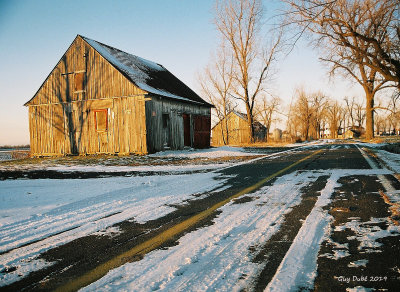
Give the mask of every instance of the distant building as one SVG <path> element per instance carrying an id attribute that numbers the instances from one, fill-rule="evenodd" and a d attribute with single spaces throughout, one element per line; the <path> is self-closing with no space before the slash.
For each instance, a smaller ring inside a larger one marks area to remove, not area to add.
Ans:
<path id="1" fill-rule="evenodd" d="M 282 130 L 277 128 L 275 129 L 274 129 L 273 133 L 273 137 L 274 141 L 281 141 L 282 139 Z"/>
<path id="2" fill-rule="evenodd" d="M 247 115 L 243 113 L 236 111 L 231 111 L 224 119 L 215 125 L 212 129 L 212 146 L 231 145 L 236 145 L 247 144 L 251 142 L 250 137 L 250 130 L 248 126 L 247 119 Z M 266 127 L 257 121 L 253 122 L 255 141 L 265 141 L 265 137 L 267 133 Z M 226 126 L 226 122 L 228 125 L 228 132 Z"/>
<path id="3" fill-rule="evenodd" d="M 29 108 L 29 118 L 31 151 L 34 156 L 43 155 L 91 154 L 98 153 L 126 154 L 131 153 L 145 154 L 166 149 L 181 149 L 185 146 L 204 148 L 210 146 L 211 117 L 210 113 L 212 105 L 206 102 L 187 86 L 161 65 L 138 57 L 85 37 L 78 35 L 36 93 L 25 105 Z"/>
<path id="4" fill-rule="evenodd" d="M 328 127 L 324 127 L 320 129 L 320 138 L 330 138 L 331 136 L 331 132 L 329 128 Z"/>
<path id="5" fill-rule="evenodd" d="M 354 126 L 350 126 L 344 133 L 344 137 L 342 138 L 358 138 L 365 133 L 365 129 L 362 127 Z"/>

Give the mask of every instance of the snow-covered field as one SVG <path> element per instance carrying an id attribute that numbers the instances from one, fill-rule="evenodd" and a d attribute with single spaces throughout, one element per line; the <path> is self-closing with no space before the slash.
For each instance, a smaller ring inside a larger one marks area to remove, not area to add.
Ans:
<path id="1" fill-rule="evenodd" d="M 0 252 L 11 250 L 10 252 L 0 255 L 0 271 L 7 267 L 13 266 L 22 267 L 33 264 L 26 261 L 49 249 L 86 235 L 103 230 L 116 223 L 133 218 L 138 222 L 145 222 L 162 216 L 174 210 L 170 205 L 179 204 L 188 199 L 195 199 L 194 195 L 221 188 L 226 180 L 215 173 L 199 173 L 188 175 L 102 178 L 94 179 L 61 180 L 55 179 L 21 180 L 10 180 L 0 181 Z M 0 281 L 3 285 L 13 280 L 22 272 L 17 269 L 14 273 L 1 274 Z M 38 242 L 26 245 L 41 239 L 45 239 Z M 27 246 L 16 249 L 23 245 Z"/>
<path id="2" fill-rule="evenodd" d="M 0 161 L 7 161 L 12 160 L 12 151 L 10 150 L 0 150 Z"/>
<path id="3" fill-rule="evenodd" d="M 11 148 L 3 148 L 1 149 L 0 150 L 0 162 L 9 161 L 17 159 L 26 158 L 29 156 L 29 148 L 17 148 L 19 149 Z"/>
<path id="4" fill-rule="evenodd" d="M 265 147 L 258 150 L 250 148 L 224 146 L 216 148 L 200 149 L 187 148 L 189 149 L 175 151 L 171 150 L 159 152 L 145 156 L 124 156 L 120 157 L 110 156 L 101 157 L 96 159 L 95 156 L 84 158 L 77 157 L 51 158 L 39 160 L 32 163 L 30 159 L 0 164 L 0 170 L 12 171 L 17 170 L 27 171 L 32 170 L 52 170 L 66 172 L 169 172 L 176 173 L 194 171 L 206 171 L 229 166 L 237 163 L 237 160 L 247 160 L 253 157 L 269 155 L 275 151 L 273 147 Z M 312 147 L 332 142 L 329 140 L 320 140 L 306 143 L 286 145 L 287 151 L 295 150 L 299 148 Z M 1 151 L 0 153 L 0 162 L 1 160 Z M 5 158 L 3 160 L 10 160 Z"/>
<path id="5" fill-rule="evenodd" d="M 151 157 L 171 157 L 192 158 L 190 159 L 197 158 L 208 158 L 231 157 L 254 155 L 261 155 L 250 151 L 246 151 L 244 148 L 240 147 L 223 146 L 218 148 L 196 149 L 192 149 L 180 151 L 172 150 L 163 151 L 148 155 Z"/>
<path id="6" fill-rule="evenodd" d="M 294 287 L 312 287 L 316 269 L 316 259 L 321 241 L 327 238 L 327 227 L 331 219 L 330 215 L 322 208 L 330 203 L 330 196 L 339 185 L 338 180 L 342 177 L 352 175 L 379 175 L 391 173 L 388 169 L 351 170 L 318 170 L 294 172 L 278 178 L 273 185 L 264 187 L 248 196 L 254 200 L 238 204 L 231 203 L 224 206 L 212 225 L 187 234 L 180 239 L 178 245 L 165 250 L 156 250 L 146 255 L 141 261 L 124 265 L 111 271 L 103 278 L 82 290 L 87 291 L 145 291 L 160 289 L 168 291 L 206 290 L 221 291 L 237 291 L 249 287 L 264 265 L 253 262 L 250 250 L 268 240 L 279 228 L 285 214 L 300 202 L 302 188 L 314 182 L 321 176 L 329 176 L 328 181 L 315 206 L 307 218 L 267 290 L 272 291 L 288 291 Z M 14 267 L 18 268 L 8 273 L 0 273 L 0 286 L 12 283 L 30 272 L 52 264 L 37 259 L 39 254 L 49 249 L 66 243 L 74 239 L 91 234 L 111 236 L 121 231 L 111 225 L 126 220 L 134 220 L 141 223 L 158 218 L 175 210 L 171 205 L 183 204 L 186 199 L 197 199 L 196 195 L 225 188 L 227 179 L 217 172 L 155 176 L 123 177 L 66 180 L 50 179 L 29 180 L 25 179 L 0 181 L 0 252 L 6 252 L 0 255 L 0 271 Z M 223 152 L 189 151 L 185 155 L 209 156 L 214 155 L 227 156 Z M 393 158 L 391 153 L 379 151 L 380 158 L 400 161 L 400 154 Z M 183 155 L 173 151 L 156 154 L 160 156 Z M 217 164 L 208 168 L 215 169 L 230 166 Z M 52 166 L 63 171 L 69 168 L 64 166 Z M 397 168 L 400 163 L 396 162 L 392 166 Z M 77 166 L 81 171 L 86 166 Z M 358 228 L 354 223 L 349 228 Z M 274 154 L 271 159 L 280 155 Z M 106 167 L 98 166 L 105 171 Z"/>
<path id="7" fill-rule="evenodd" d="M 224 147 L 204 149 L 189 149 L 178 151 L 167 151 L 159 152 L 145 156 L 127 156 L 117 157 L 113 156 L 90 159 L 76 157 L 66 158 L 55 158 L 43 159 L 32 164 L 30 159 L 26 160 L 0 164 L 0 170 L 52 170 L 70 172 L 144 172 L 148 171 L 161 172 L 181 172 L 205 170 L 211 170 L 232 164 L 231 159 L 246 157 L 248 158 L 266 155 L 270 152 L 259 153 L 240 147 L 234 147 L 224 146 Z M 289 146 L 288 150 L 295 148 Z M 223 158 L 221 161 L 214 161 Z"/>

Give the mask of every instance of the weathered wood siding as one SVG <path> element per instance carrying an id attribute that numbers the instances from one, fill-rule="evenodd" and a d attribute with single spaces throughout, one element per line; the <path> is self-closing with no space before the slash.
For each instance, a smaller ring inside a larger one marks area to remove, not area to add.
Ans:
<path id="1" fill-rule="evenodd" d="M 47 78 L 40 89 L 28 103 L 29 109 L 29 120 L 31 143 L 32 155 L 52 155 L 106 153 L 147 153 L 145 111 L 145 92 L 134 85 L 81 38 L 78 36 Z M 96 131 L 94 110 L 107 109 L 107 131 L 100 132 Z M 81 90 L 82 84 L 76 84 L 83 82 L 83 90 Z"/>
<path id="2" fill-rule="evenodd" d="M 212 128 L 212 146 L 220 146 L 225 145 L 226 141 L 228 141 L 230 145 L 237 145 L 246 144 L 250 143 L 250 133 L 247 122 L 232 112 L 227 115 L 228 123 L 228 140 L 227 138 L 227 134 L 225 120 L 223 120 Z"/>
<path id="3" fill-rule="evenodd" d="M 71 106 L 66 108 L 60 104 L 54 104 L 29 107 L 30 123 L 31 152 L 34 156 L 43 155 L 64 155 L 77 153 L 82 154 L 109 153 L 119 153 L 123 154 L 134 153 L 147 153 L 146 137 L 145 106 L 144 96 L 139 97 L 128 97 L 109 99 L 91 100 L 71 103 Z M 107 114 L 107 131 L 96 131 L 95 110 L 105 110 Z"/>
<path id="4" fill-rule="evenodd" d="M 189 133 L 187 133 L 190 137 L 190 146 L 194 146 L 196 133 L 194 125 L 196 116 L 200 116 L 206 119 L 210 119 L 210 108 L 203 106 L 175 101 L 155 96 L 151 96 L 146 102 L 146 118 L 147 140 L 148 152 L 155 152 L 167 149 L 183 149 L 185 142 L 184 138 L 185 134 L 183 115 L 188 115 L 190 120 Z M 210 135 L 210 127 L 208 130 L 208 138 Z M 208 145 L 203 147 L 209 147 L 210 142 L 208 139 Z M 204 132 L 204 128 L 200 129 Z"/>
<path id="5" fill-rule="evenodd" d="M 230 112 L 227 117 L 214 126 L 212 130 L 212 146 L 222 146 L 227 144 L 232 145 L 241 145 L 251 143 L 250 132 L 247 121 L 239 116 L 235 112 Z M 266 129 L 262 124 L 256 122 L 252 125 L 254 125 L 254 137 L 255 141 L 265 141 Z M 226 127 L 228 127 L 228 132 L 226 128 Z M 227 126 L 226 123 L 226 118 L 227 120 Z"/>

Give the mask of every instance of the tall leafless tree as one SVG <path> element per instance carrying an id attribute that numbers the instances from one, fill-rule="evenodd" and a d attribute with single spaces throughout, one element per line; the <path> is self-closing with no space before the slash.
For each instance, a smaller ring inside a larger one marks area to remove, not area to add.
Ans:
<path id="1" fill-rule="evenodd" d="M 262 0 L 217 0 L 216 5 L 215 25 L 222 37 L 228 44 L 227 48 L 232 52 L 234 68 L 232 76 L 234 81 L 233 96 L 242 101 L 245 105 L 250 136 L 251 141 L 254 141 L 254 107 L 256 101 L 265 89 L 265 83 L 271 76 L 272 71 L 271 67 L 277 56 L 281 39 L 281 33 L 275 40 L 270 42 L 270 46 L 263 46 L 264 41 L 261 36 L 261 30 L 263 13 Z"/>
<path id="2" fill-rule="evenodd" d="M 301 137 L 306 140 L 311 139 L 319 139 L 321 136 L 321 131 L 324 127 L 326 115 L 329 99 L 320 91 L 308 93 L 302 86 L 296 89 L 294 102 L 289 113 L 289 125 L 291 129 L 295 129 L 301 133 Z"/>
<path id="3" fill-rule="evenodd" d="M 390 131 L 393 133 L 398 133 L 400 126 L 400 112 L 398 108 L 398 104 L 400 100 L 400 91 L 396 91 L 394 92 L 393 92 L 388 103 L 388 105 L 385 109 L 385 107 L 381 108 L 387 111 L 385 112 L 387 113 L 385 118 L 389 125 Z"/>
<path id="4" fill-rule="evenodd" d="M 321 91 L 316 91 L 318 92 L 311 93 L 309 97 L 310 103 L 311 101 L 311 106 L 313 113 L 311 123 L 311 136 L 316 139 L 320 138 L 323 121 L 326 115 L 326 112 L 329 100 L 328 99 Z"/>
<path id="5" fill-rule="evenodd" d="M 345 115 L 348 117 L 347 120 L 347 125 L 351 128 L 358 127 L 360 130 L 364 123 L 366 115 L 365 112 L 365 107 L 364 103 L 353 96 L 351 99 L 347 97 L 344 98 L 345 103 L 344 108 Z"/>
<path id="6" fill-rule="evenodd" d="M 366 111 L 364 110 L 364 106 L 365 107 L 363 103 L 355 103 L 355 120 L 357 124 L 357 127 L 361 129 L 362 125 L 363 125 L 366 118 Z"/>
<path id="7" fill-rule="evenodd" d="M 297 135 L 297 131 L 300 131 L 301 137 L 307 141 L 310 137 L 310 129 L 312 124 L 313 118 L 313 108 L 306 92 L 304 88 L 300 88 L 296 89 L 295 96 L 295 101 L 291 108 L 291 110 L 289 114 L 289 118 L 292 129 L 296 131 L 292 134 Z"/>
<path id="8" fill-rule="evenodd" d="M 206 97 L 214 107 L 217 119 L 216 123 L 224 123 L 224 126 L 220 126 L 222 133 L 223 141 L 225 145 L 229 145 L 230 130 L 228 120 L 228 115 L 230 111 L 234 110 L 235 106 L 235 102 L 230 93 L 233 83 L 233 67 L 232 59 L 223 43 L 222 43 L 218 49 L 217 53 L 210 63 L 199 76 L 199 82 L 203 92 Z"/>
<path id="9" fill-rule="evenodd" d="M 342 71 L 354 78 L 364 89 L 366 96 L 366 138 L 372 138 L 374 134 L 374 97 L 376 92 L 385 87 L 384 84 L 389 81 L 395 82 L 399 86 L 400 69 L 399 38 L 400 34 L 399 23 L 399 0 L 334 0 L 330 1 L 314 0 L 283 0 L 291 6 L 290 15 L 293 22 L 301 25 L 303 31 L 309 31 L 318 36 L 316 42 L 326 50 L 322 59 L 332 64 L 331 73 Z"/>
<path id="10" fill-rule="evenodd" d="M 337 101 L 331 101 L 328 107 L 327 108 L 327 115 L 326 115 L 329 126 L 331 138 L 338 138 L 338 132 L 343 116 L 343 109 L 339 102 Z"/>
<path id="11" fill-rule="evenodd" d="M 378 114 L 376 119 L 375 120 L 375 124 L 377 133 L 380 134 L 386 132 L 387 117 L 383 115 L 379 114 Z"/>
<path id="12" fill-rule="evenodd" d="M 345 104 L 344 108 L 345 112 L 345 116 L 347 117 L 346 121 L 348 126 L 350 126 L 350 127 L 355 125 L 355 105 L 356 101 L 354 95 L 350 100 L 349 96 L 344 98 Z"/>

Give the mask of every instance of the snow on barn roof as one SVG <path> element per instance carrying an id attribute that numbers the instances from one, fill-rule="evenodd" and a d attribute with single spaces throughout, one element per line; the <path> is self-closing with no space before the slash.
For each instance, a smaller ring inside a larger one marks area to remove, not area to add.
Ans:
<path id="1" fill-rule="evenodd" d="M 232 112 L 244 120 L 247 121 L 247 114 L 243 113 L 238 111 L 232 110 Z"/>
<path id="2" fill-rule="evenodd" d="M 244 120 L 247 121 L 247 114 L 237 111 L 233 110 L 232 112 Z M 261 128 L 265 128 L 265 126 L 261 123 L 258 121 L 254 120 L 253 123 L 254 126 Z"/>
<path id="3" fill-rule="evenodd" d="M 192 90 L 160 64 L 147 60 L 112 47 L 91 39 L 81 36 L 83 39 L 118 70 L 138 87 L 146 92 L 165 97 L 204 105 L 211 106 L 210 104 L 206 102 Z"/>

